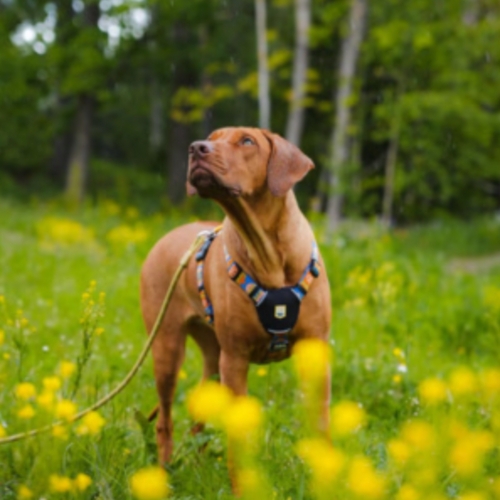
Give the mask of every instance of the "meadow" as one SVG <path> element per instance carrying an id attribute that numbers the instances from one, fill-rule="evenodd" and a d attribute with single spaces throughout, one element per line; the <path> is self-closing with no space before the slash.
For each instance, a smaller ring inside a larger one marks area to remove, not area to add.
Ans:
<path id="1" fill-rule="evenodd" d="M 321 219 L 313 221 L 331 283 L 333 318 L 331 338 L 333 448 L 312 433 L 305 423 L 309 417 L 304 376 L 292 359 L 279 364 L 251 367 L 249 393 L 260 401 L 259 419 L 250 444 L 256 472 L 243 496 L 298 500 L 316 498 L 405 500 L 459 498 L 466 500 L 500 499 L 500 280 L 500 264 L 489 256 L 500 254 L 500 219 L 487 217 L 466 222 L 450 220 L 389 232 L 374 223 L 350 223 L 328 240 Z M 0 437 L 36 427 L 84 408 L 118 384 L 133 364 L 146 338 L 139 308 L 138 284 L 141 264 L 154 242 L 169 229 L 196 218 L 173 210 L 150 214 L 104 199 L 74 214 L 57 201 L 1 201 L 0 233 Z M 156 461 L 154 426 L 144 418 L 157 404 L 150 358 L 126 391 L 91 418 L 45 435 L 0 447 L 0 499 L 141 499 L 140 489 L 131 489 L 130 478 Z M 201 358 L 191 342 L 179 382 L 174 412 L 176 442 L 173 462 L 167 466 L 170 499 L 233 499 L 226 464 L 228 430 L 216 425 L 193 437 L 187 399 L 201 377 Z"/>

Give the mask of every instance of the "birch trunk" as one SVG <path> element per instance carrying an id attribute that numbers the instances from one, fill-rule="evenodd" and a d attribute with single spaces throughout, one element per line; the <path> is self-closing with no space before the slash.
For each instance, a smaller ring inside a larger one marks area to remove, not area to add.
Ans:
<path id="1" fill-rule="evenodd" d="M 271 111 L 269 81 L 268 58 L 267 40 L 266 31 L 266 0 L 255 0 L 256 14 L 256 30 L 257 44 L 258 66 L 259 112 L 259 126 L 266 129 L 270 129 L 270 117 Z"/>
<path id="2" fill-rule="evenodd" d="M 311 9 L 310 0 L 296 0 L 295 19 L 295 31 L 296 29 L 292 87 L 292 96 L 286 131 L 286 139 L 300 147 L 305 111 L 303 104 L 305 96 L 305 88 L 307 77 L 309 45 L 309 33 L 311 13 Z"/>
<path id="3" fill-rule="evenodd" d="M 326 209 L 329 228 L 333 229 L 338 225 L 341 219 L 342 201 L 342 194 L 340 188 L 344 168 L 349 156 L 349 144 L 348 129 L 351 117 L 351 109 L 348 100 L 352 92 L 357 63 L 364 32 L 368 4 L 368 0 L 352 0 L 349 21 L 348 33 L 344 39 L 341 51 L 338 87 L 335 100 L 336 106 L 336 116 L 331 141 L 330 171 L 328 175 L 328 196 Z"/>

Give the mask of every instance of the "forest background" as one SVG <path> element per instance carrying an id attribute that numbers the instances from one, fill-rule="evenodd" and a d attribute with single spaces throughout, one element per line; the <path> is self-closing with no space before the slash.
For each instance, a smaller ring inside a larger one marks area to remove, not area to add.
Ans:
<path id="1" fill-rule="evenodd" d="M 150 211 L 184 203 L 188 144 L 218 127 L 234 125 L 265 126 L 297 143 L 315 162 L 316 168 L 296 191 L 304 208 L 327 213 L 332 226 L 342 218 L 381 218 L 389 224 L 408 224 L 448 216 L 463 217 L 492 212 L 500 208 L 500 4 L 495 0 L 377 0 L 337 0 L 189 0 L 0 0 L 0 190 L 18 197 L 63 195 L 77 206 L 84 199 L 109 198 Z"/>

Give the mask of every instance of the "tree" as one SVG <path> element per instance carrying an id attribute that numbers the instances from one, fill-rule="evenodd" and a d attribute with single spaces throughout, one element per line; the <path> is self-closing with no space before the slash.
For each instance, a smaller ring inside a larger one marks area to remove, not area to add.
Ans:
<path id="1" fill-rule="evenodd" d="M 266 0 L 255 0 L 256 24 L 257 51 L 258 61 L 259 114 L 259 125 L 261 128 L 270 129 L 271 110 L 269 72 L 268 65 L 268 56 L 266 32 Z"/>

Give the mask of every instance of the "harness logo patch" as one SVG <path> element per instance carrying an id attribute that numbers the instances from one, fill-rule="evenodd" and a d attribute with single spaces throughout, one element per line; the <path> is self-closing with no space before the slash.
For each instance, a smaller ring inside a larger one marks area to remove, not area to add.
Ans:
<path id="1" fill-rule="evenodd" d="M 277 305 L 276 307 L 275 305 L 274 314 L 275 318 L 280 319 L 282 319 L 286 317 L 287 313 L 287 306 L 285 305 Z"/>

